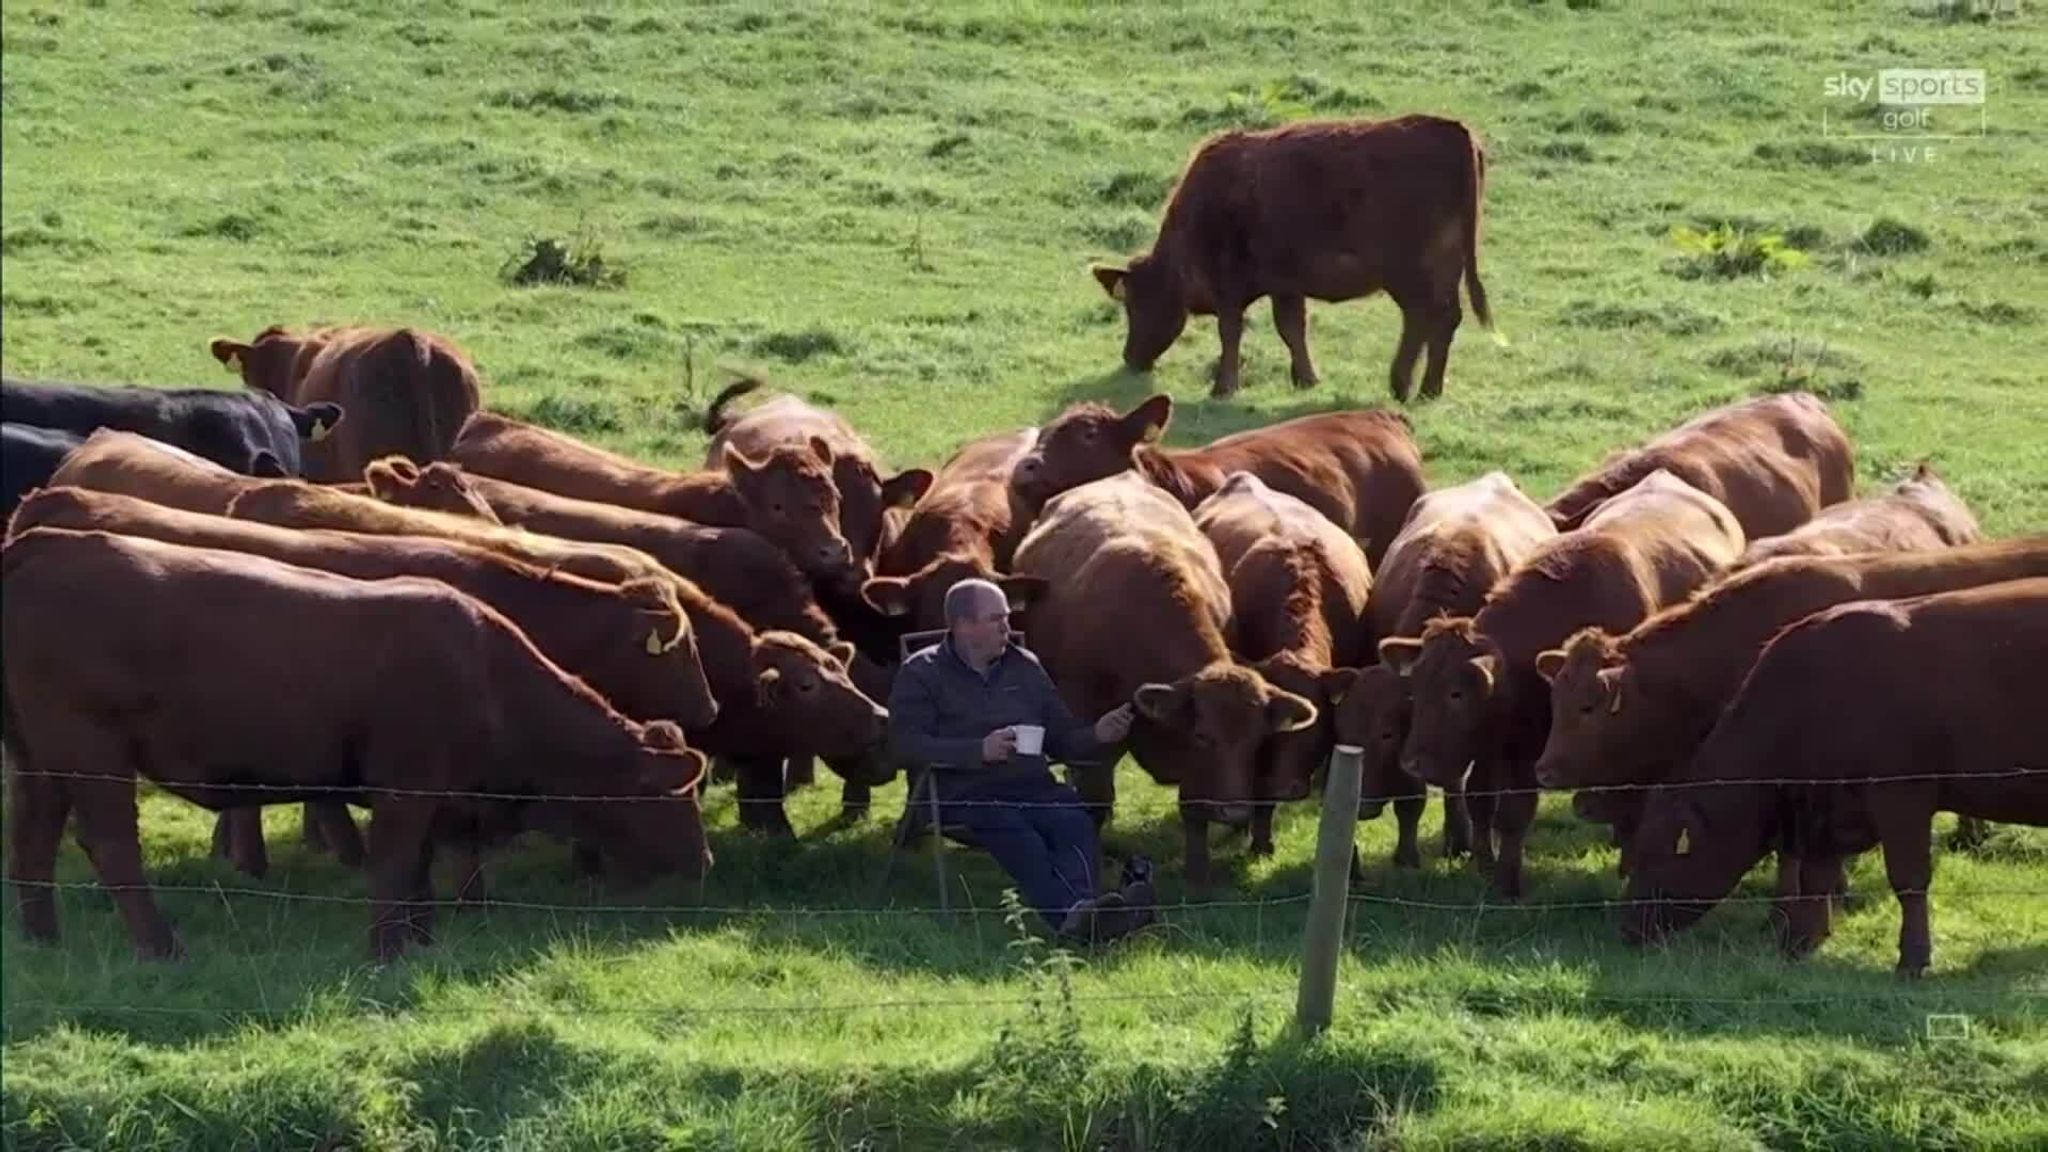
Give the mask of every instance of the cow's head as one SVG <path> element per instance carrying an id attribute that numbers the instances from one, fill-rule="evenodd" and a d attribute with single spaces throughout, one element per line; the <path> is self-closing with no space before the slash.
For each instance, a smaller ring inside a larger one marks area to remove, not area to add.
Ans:
<path id="1" fill-rule="evenodd" d="M 1493 727 L 1495 711 L 1506 688 L 1507 669 L 1500 650 L 1474 627 L 1470 617 L 1433 619 L 1419 638 L 1397 637 L 1383 640 L 1378 648 L 1383 662 L 1408 677 L 1413 705 L 1401 762 L 1402 771 L 1447 790 L 1459 787 Z"/>
<path id="2" fill-rule="evenodd" d="M 719 709 L 703 668 L 691 622 L 670 584 L 653 577 L 631 579 L 617 586 L 617 595 L 632 615 L 630 624 L 618 630 L 618 648 L 610 664 L 621 669 L 632 669 L 635 674 L 624 679 L 636 688 L 631 699 L 617 698 L 612 702 L 630 715 L 671 719 L 689 729 L 702 729 L 714 723 Z"/>
<path id="3" fill-rule="evenodd" d="M 1190 306 L 1180 278 L 1168 264 L 1151 255 L 1142 255 L 1125 265 L 1093 264 L 1089 270 L 1107 294 L 1122 305 L 1126 320 L 1126 338 L 1123 353 L 1124 365 L 1136 371 L 1148 371 L 1181 334 L 1189 318 Z"/>
<path id="4" fill-rule="evenodd" d="M 1012 472 L 1011 489 L 1027 507 L 1034 509 L 1062 492 L 1134 467 L 1137 448 L 1160 439 L 1172 416 L 1173 401 L 1168 395 L 1158 393 L 1124 414 L 1105 406 L 1093 402 L 1074 405 L 1042 429 L 1033 448 L 1018 460 Z"/>
<path id="5" fill-rule="evenodd" d="M 758 635 L 752 654 L 757 704 L 765 715 L 767 728 L 778 733 L 784 745 L 777 750 L 785 756 L 816 756 L 847 759 L 861 757 L 883 741 L 889 713 L 857 687 L 849 676 L 856 654 L 853 644 L 835 642 L 827 649 L 793 633 L 770 631 Z"/>
<path id="6" fill-rule="evenodd" d="M 944 601 L 949 588 L 963 579 L 984 579 L 995 583 L 1006 592 L 1012 612 L 1026 611 L 1050 586 L 1047 580 L 1031 575 L 998 575 L 984 559 L 959 553 L 944 553 L 909 576 L 880 576 L 867 579 L 862 588 L 862 600 L 884 616 L 906 620 L 913 631 L 945 628 Z"/>
<path id="7" fill-rule="evenodd" d="M 1649 798 L 1636 833 L 1621 919 L 1622 937 L 1633 946 L 1654 943 L 1693 924 L 1730 892 L 1767 851 L 1774 833 L 1774 801 L 1767 787 L 1753 784 L 1707 784 L 1700 780 L 1688 780 L 1656 789 Z"/>
<path id="8" fill-rule="evenodd" d="M 822 437 L 813 437 L 807 446 L 781 446 L 756 459 L 728 443 L 723 450 L 723 463 L 737 493 L 746 506 L 751 527 L 776 544 L 809 577 L 836 583 L 850 579 L 856 570 L 852 552 L 840 529 L 840 500 L 833 474 L 834 453 Z"/>
<path id="9" fill-rule="evenodd" d="M 1147 683 L 1136 690 L 1133 703 L 1144 724 L 1135 741 L 1141 759 L 1157 757 L 1159 777 L 1179 780 L 1181 807 L 1185 813 L 1233 824 L 1245 821 L 1256 796 L 1258 752 L 1269 736 L 1308 729 L 1318 720 L 1313 703 L 1273 687 L 1252 669 L 1221 662 L 1172 683 Z"/>
<path id="10" fill-rule="evenodd" d="M 933 473 L 925 469 L 910 469 L 883 479 L 868 460 L 853 455 L 841 455 L 836 461 L 833 473 L 840 504 L 839 523 L 844 537 L 857 563 L 866 569 L 881 548 L 890 514 L 907 510 L 928 491 L 934 479 Z"/>
<path id="11" fill-rule="evenodd" d="M 681 728 L 663 720 L 639 727 L 637 784 L 643 798 L 596 802 L 572 802 L 563 806 L 569 827 L 577 838 L 602 847 L 608 862 L 626 879 L 637 880 L 657 875 L 701 881 L 711 866 L 713 858 L 703 829 L 701 794 L 707 763 L 703 753 L 687 747 Z"/>
<path id="12" fill-rule="evenodd" d="M 1414 795 L 1422 791 L 1421 783 L 1400 770 L 1402 746 L 1408 732 L 1411 703 L 1406 679 L 1391 666 L 1381 664 L 1355 669 L 1337 669 L 1325 674 L 1325 689 L 1332 703 L 1334 742 L 1360 748 L 1362 755 L 1359 819 L 1376 818 L 1390 799 Z"/>
<path id="13" fill-rule="evenodd" d="M 422 468 L 403 455 L 392 455 L 373 461 L 365 467 L 364 480 L 372 495 L 385 503 L 457 514 L 499 525 L 501 521 L 486 499 L 471 484 L 458 465 L 436 460 Z"/>
<path id="14" fill-rule="evenodd" d="M 1313 668 L 1291 654 L 1281 654 L 1250 665 L 1271 687 L 1308 703 L 1315 712 L 1316 720 L 1304 728 L 1276 731 L 1268 736 L 1260 752 L 1261 798 L 1277 800 L 1301 800 L 1309 795 L 1316 770 L 1331 746 L 1333 703 L 1328 686 L 1336 681 L 1330 670 Z"/>
<path id="15" fill-rule="evenodd" d="M 1660 715 L 1655 693 L 1644 694 L 1616 638 L 1593 627 L 1573 636 L 1564 648 L 1543 652 L 1536 658 L 1536 672 L 1550 684 L 1551 718 L 1548 742 L 1534 769 L 1538 782 L 1546 788 L 1573 788 L 1613 783 L 1636 778 L 1667 719 Z"/>
<path id="16" fill-rule="evenodd" d="M 307 353 L 317 350 L 325 338 L 320 331 L 296 333 L 278 324 L 260 331 L 252 341 L 244 342 L 218 336 L 209 342 L 209 351 L 225 368 L 238 373 L 246 386 L 288 400 L 311 358 Z"/>

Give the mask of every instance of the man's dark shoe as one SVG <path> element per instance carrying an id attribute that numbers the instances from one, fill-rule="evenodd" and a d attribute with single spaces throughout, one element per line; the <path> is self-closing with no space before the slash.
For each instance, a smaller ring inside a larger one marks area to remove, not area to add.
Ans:
<path id="1" fill-rule="evenodd" d="M 1098 899 L 1091 898 L 1076 903 L 1056 929 L 1056 935 L 1062 939 L 1086 941 L 1094 936 L 1099 903 Z"/>

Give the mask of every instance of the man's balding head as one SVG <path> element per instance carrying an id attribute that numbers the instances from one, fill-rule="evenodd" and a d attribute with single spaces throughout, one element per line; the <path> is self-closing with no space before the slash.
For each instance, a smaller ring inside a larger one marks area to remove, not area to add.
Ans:
<path id="1" fill-rule="evenodd" d="M 985 579 L 971 578 L 958 581 L 947 590 L 944 602 L 945 619 L 949 628 L 964 620 L 981 617 L 998 610 L 1008 615 L 1008 597 L 999 586 Z"/>
<path id="2" fill-rule="evenodd" d="M 959 655 L 977 667 L 986 666 L 998 656 L 1009 639 L 1009 600 L 1002 588 L 986 579 L 971 578 L 958 581 L 949 587 L 944 600 L 944 612 L 949 632 Z"/>

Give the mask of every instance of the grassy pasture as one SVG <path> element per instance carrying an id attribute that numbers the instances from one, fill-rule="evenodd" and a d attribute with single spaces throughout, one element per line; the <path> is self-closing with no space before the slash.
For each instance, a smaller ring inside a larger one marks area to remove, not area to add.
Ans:
<path id="1" fill-rule="evenodd" d="M 2048 49 L 2039 14 L 1977 19 L 1968 4 L 1494 3 L 1088 9 L 1071 5 L 823 6 L 236 0 L 184 3 L 24 0 L 0 12 L 0 357 L 10 375 L 226 386 L 205 339 L 324 319 L 420 323 L 476 353 L 493 407 L 678 467 L 702 459 L 696 413 L 735 366 L 840 408 L 897 464 L 934 463 L 971 434 L 1044 420 L 1072 401 L 1175 394 L 1174 444 L 1384 396 L 1398 317 L 1387 300 L 1310 308 L 1322 387 L 1296 392 L 1264 310 L 1253 315 L 1240 397 L 1206 400 L 1214 327 L 1196 323 L 1149 380 L 1116 371 L 1121 321 L 1084 266 L 1144 246 L 1164 192 L 1195 139 L 1226 126 L 1428 109 L 1471 122 L 1490 148 L 1482 264 L 1505 346 L 1467 323 L 1442 402 L 1410 410 L 1436 482 L 1502 467 L 1543 497 L 1614 449 L 1718 402 L 1792 386 L 1823 394 L 1854 437 L 1870 488 L 1930 456 L 1996 535 L 2048 528 L 2048 184 L 2042 183 Z M 1390 818 L 1360 829 L 1372 884 L 1354 905 L 1336 1028 L 1314 1046 L 1286 1038 L 1315 814 L 1283 813 L 1275 858 L 1237 869 L 1225 906 L 1176 909 L 1152 936 L 1074 966 L 1011 943 L 988 862 L 956 856 L 957 919 L 932 915 L 929 865 L 905 859 L 883 895 L 884 825 L 835 828 L 829 787 L 797 797 L 798 850 L 737 833 L 729 789 L 711 800 L 718 865 L 705 889 L 605 894 L 567 882 L 564 853 L 538 844 L 501 862 L 493 881 L 508 905 L 447 916 L 440 946 L 390 971 L 365 967 L 361 879 L 298 850 L 286 812 L 271 814 L 274 875 L 255 884 L 206 859 L 203 815 L 156 796 L 142 814 L 149 867 L 193 957 L 175 968 L 136 965 L 104 894 L 67 890 L 59 950 L 4 939 L 0 1129 L 9 1148 L 489 1149 L 695 1147 L 2031 1148 L 2048 1142 L 2048 833 L 2003 828 L 1979 855 L 1938 854 L 1935 977 L 1913 988 L 1892 980 L 1896 914 L 1874 857 L 1853 870 L 1861 900 L 1817 959 L 1787 967 L 1767 947 L 1763 876 L 1668 951 L 1629 953 L 1598 902 L 1619 895 L 1612 849 L 1552 803 L 1531 838 L 1531 905 L 1487 906 L 1483 882 L 1429 853 L 1420 873 L 1389 870 Z M 1843 140 L 1888 132 L 1881 110 L 1825 96 L 1827 77 L 1891 67 L 1984 68 L 1985 109 L 1934 109 L 1935 140 Z M 1111 846 L 1179 856 L 1169 796 L 1128 766 Z M 527 279 L 543 240 L 605 267 L 592 285 Z M 1758 270 L 1765 236 L 1796 256 Z M 90 885 L 74 847 L 59 878 Z"/>

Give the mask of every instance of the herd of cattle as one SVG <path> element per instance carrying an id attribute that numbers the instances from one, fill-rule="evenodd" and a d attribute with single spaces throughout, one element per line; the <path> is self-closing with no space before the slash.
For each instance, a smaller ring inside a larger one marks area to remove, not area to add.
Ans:
<path id="1" fill-rule="evenodd" d="M 1903 910 L 1901 970 L 1926 968 L 1932 815 L 2048 825 L 2048 535 L 1986 543 L 1968 509 L 1925 464 L 1885 493 L 1855 499 L 1851 442 L 1819 401 L 1801 393 L 1733 403 L 1615 455 L 1543 506 L 1501 472 L 1431 491 L 1406 417 L 1378 409 L 1311 415 L 1180 451 L 1159 445 L 1173 406 L 1160 394 L 1126 412 L 1080 403 L 1047 424 L 967 442 L 940 469 L 891 472 L 845 420 L 788 395 L 739 403 L 757 384 L 729 387 L 706 413 L 712 448 L 703 470 L 669 472 L 483 409 L 477 372 L 448 340 L 411 329 L 275 329 L 210 347 L 248 386 L 240 391 L 85 388 L 6 381 L 4 611 L 9 875 L 26 933 L 54 939 L 53 863 L 67 818 L 145 955 L 178 950 L 141 872 L 137 778 L 217 812 L 215 849 L 253 875 L 265 870 L 261 805 L 303 802 L 308 840 L 368 869 L 374 954 L 388 958 L 428 935 L 435 847 L 463 855 L 474 896 L 481 848 L 528 829 L 568 840 L 578 867 L 621 881 L 704 874 L 711 863 L 699 805 L 709 755 L 732 769 L 745 827 L 787 834 L 783 789 L 820 757 L 842 777 L 850 811 L 894 773 L 883 706 L 904 635 L 941 626 L 944 590 L 969 575 L 998 581 L 1075 715 L 1136 703 L 1135 762 L 1179 793 L 1189 887 L 1210 882 L 1210 825 L 1249 825 L 1250 852 L 1271 852 L 1273 807 L 1309 796 L 1333 744 L 1365 749 L 1367 820 L 1391 803 L 1400 827 L 1393 863 L 1413 867 L 1427 784 L 1445 795 L 1445 853 L 1470 854 L 1503 898 L 1522 896 L 1524 842 L 1542 789 L 1572 789 L 1578 815 L 1612 827 L 1627 885 L 1623 933 L 1651 940 L 1698 918 L 1767 853 L 1777 853 L 1779 944 L 1801 954 L 1824 939 L 1847 857 L 1879 845 Z M 1111 765 L 1074 765 L 1076 786 L 1100 820 L 1115 803 Z M 370 808 L 367 853 L 347 806 Z"/>

